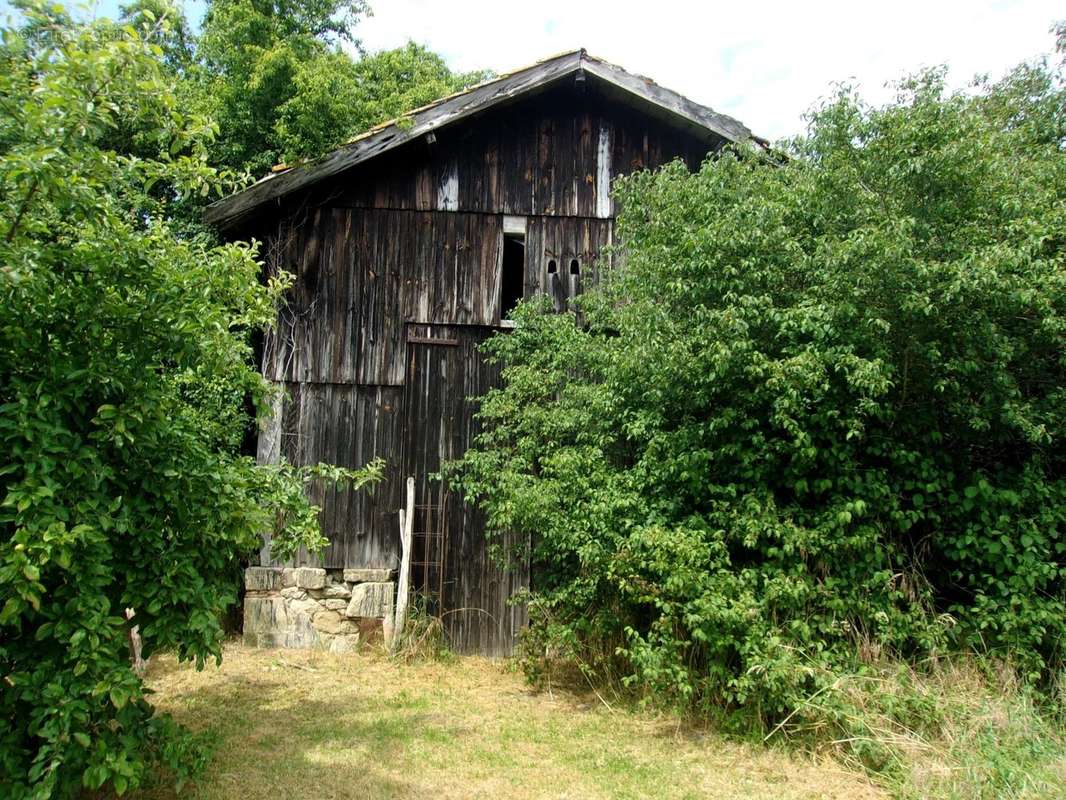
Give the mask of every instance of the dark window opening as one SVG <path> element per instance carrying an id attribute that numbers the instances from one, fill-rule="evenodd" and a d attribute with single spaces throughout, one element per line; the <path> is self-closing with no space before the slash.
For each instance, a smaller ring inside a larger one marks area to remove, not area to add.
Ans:
<path id="1" fill-rule="evenodd" d="M 580 275 L 580 267 L 578 259 L 575 258 L 570 261 L 569 270 L 571 275 Z"/>
<path id="2" fill-rule="evenodd" d="M 524 290 L 525 250 L 525 239 L 523 235 L 517 234 L 506 234 L 504 237 L 501 270 L 501 319 L 509 319 L 514 309 L 523 298 Z"/>
<path id="3" fill-rule="evenodd" d="M 549 260 L 547 269 L 549 274 L 555 274 L 557 271 L 557 266 L 556 261 L 553 259 Z"/>

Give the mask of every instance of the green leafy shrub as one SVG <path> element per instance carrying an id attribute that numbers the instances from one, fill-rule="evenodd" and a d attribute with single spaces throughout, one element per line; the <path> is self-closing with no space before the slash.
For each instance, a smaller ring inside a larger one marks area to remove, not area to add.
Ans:
<path id="1" fill-rule="evenodd" d="M 167 23 L 147 18 L 148 31 L 105 23 L 77 25 L 53 7 L 26 6 L 24 28 L 4 30 L 0 58 L 0 398 L 0 669 L 0 785 L 5 798 L 62 796 L 107 784 L 120 793 L 138 785 L 156 763 L 170 769 L 180 782 L 203 764 L 204 748 L 166 718 L 155 715 L 139 678 L 130 667 L 129 625 L 139 624 L 145 655 L 164 647 L 198 663 L 220 655 L 220 616 L 237 598 L 240 559 L 259 547 L 261 533 L 276 527 L 280 554 L 320 543 L 317 521 L 302 489 L 305 477 L 370 480 L 381 470 L 305 474 L 285 465 L 261 468 L 239 453 L 248 420 L 242 406 L 247 396 L 262 409 L 269 405 L 268 387 L 251 365 L 250 331 L 271 321 L 284 281 L 260 286 L 254 248 L 176 236 L 166 223 L 168 203 L 222 188 L 203 156 L 210 125 L 184 115 L 162 76 L 159 48 L 151 43 Z M 143 133 L 135 156 L 113 149 L 117 130 L 135 120 Z M 172 188 L 162 196 L 149 191 L 157 182 Z"/>
<path id="2" fill-rule="evenodd" d="M 1029 678 L 1047 678 L 1063 665 L 1064 603 L 1066 292 L 1066 97 L 1059 72 L 1040 64 L 1021 68 L 1001 83 L 952 94 L 936 70 L 902 83 L 895 103 L 872 109 L 845 89 L 812 114 L 808 134 L 792 143 L 786 160 L 740 149 L 709 160 L 692 176 L 680 164 L 618 181 L 617 253 L 581 303 L 584 324 L 527 303 L 513 333 L 490 340 L 487 351 L 502 364 L 504 386 L 482 399 L 484 432 L 452 476 L 487 509 L 493 528 L 533 535 L 534 574 L 530 655 L 578 658 L 585 666 L 691 708 L 745 707 L 771 726 L 826 686 L 826 677 L 862 658 L 918 657 L 960 647 L 1009 654 Z"/>

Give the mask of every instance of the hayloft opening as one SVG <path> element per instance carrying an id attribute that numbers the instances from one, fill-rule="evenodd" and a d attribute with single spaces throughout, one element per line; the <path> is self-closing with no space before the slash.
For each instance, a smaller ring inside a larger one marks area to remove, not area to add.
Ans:
<path id="1" fill-rule="evenodd" d="M 524 287 L 525 255 L 525 233 L 504 233 L 503 248 L 501 271 L 501 318 L 510 319 L 512 313 L 523 297 Z"/>

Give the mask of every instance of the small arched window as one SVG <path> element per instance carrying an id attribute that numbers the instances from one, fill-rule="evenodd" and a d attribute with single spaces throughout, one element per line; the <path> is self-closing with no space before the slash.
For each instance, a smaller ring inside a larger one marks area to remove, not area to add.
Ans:
<path id="1" fill-rule="evenodd" d="M 569 269 L 570 275 L 580 275 L 580 264 L 578 258 L 574 258 L 570 262 Z"/>
<path id="2" fill-rule="evenodd" d="M 547 269 L 549 274 L 555 274 L 557 271 L 557 264 L 555 259 L 549 260 Z"/>

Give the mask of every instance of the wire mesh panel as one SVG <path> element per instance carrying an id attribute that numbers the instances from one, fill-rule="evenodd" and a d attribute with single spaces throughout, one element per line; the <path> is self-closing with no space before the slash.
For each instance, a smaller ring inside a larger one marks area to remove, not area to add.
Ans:
<path id="1" fill-rule="evenodd" d="M 441 488 L 439 503 L 425 504 L 416 504 L 412 545 L 411 586 L 413 606 L 422 609 L 430 616 L 440 616 L 444 610 L 442 605 L 444 574 L 447 549 L 447 493 Z"/>

